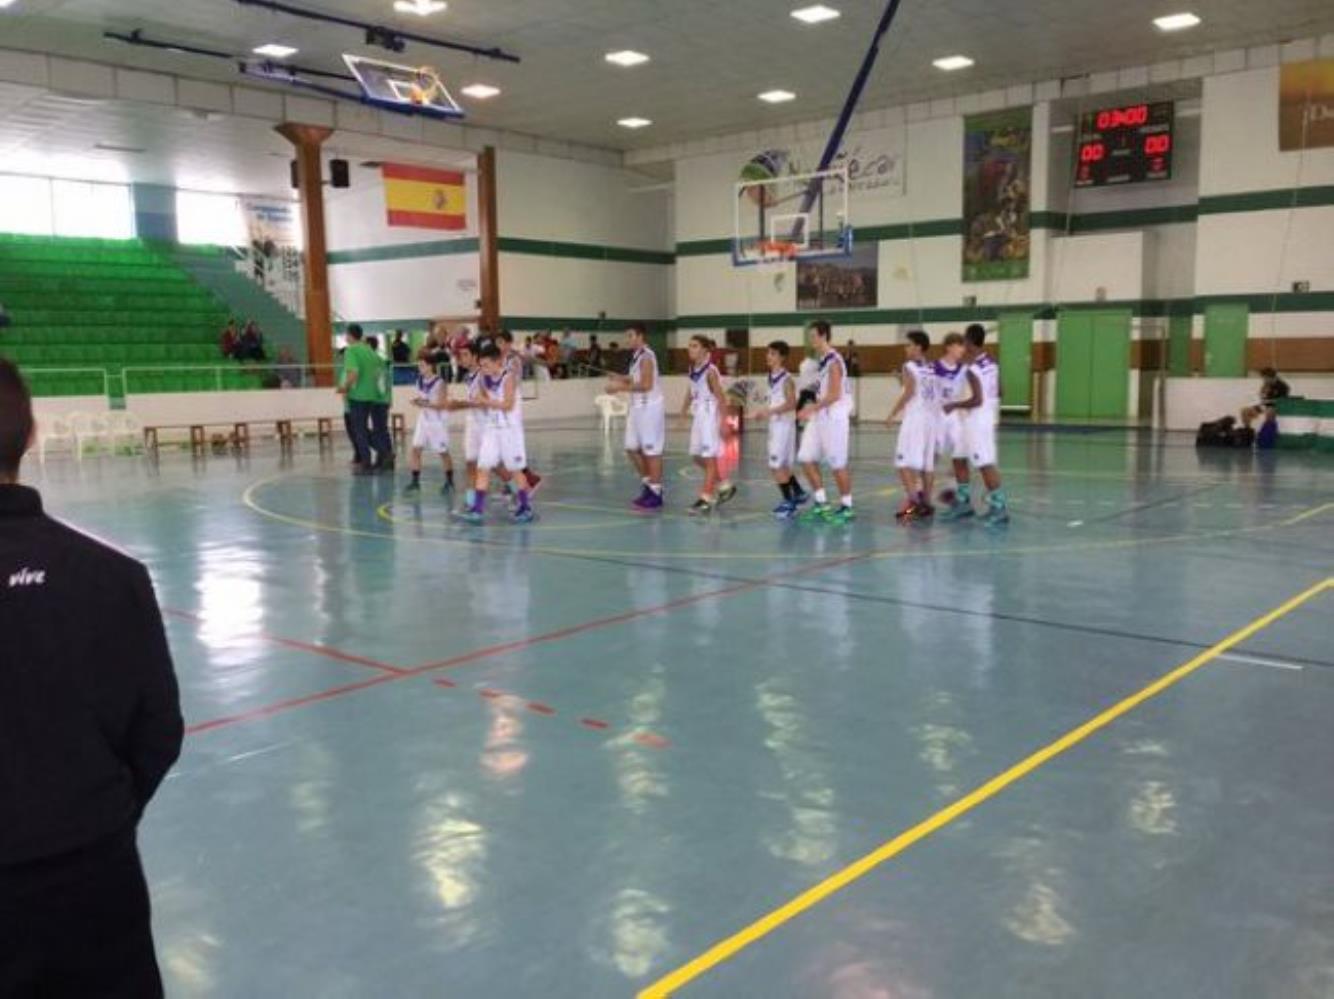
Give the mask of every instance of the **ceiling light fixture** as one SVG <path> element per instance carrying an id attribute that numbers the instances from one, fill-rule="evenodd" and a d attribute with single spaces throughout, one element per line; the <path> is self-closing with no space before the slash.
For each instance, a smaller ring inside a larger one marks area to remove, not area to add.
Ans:
<path id="1" fill-rule="evenodd" d="M 627 117 L 617 121 L 618 125 L 624 128 L 635 130 L 647 127 L 652 124 L 652 120 L 642 117 Z"/>
<path id="2" fill-rule="evenodd" d="M 294 47 L 276 43 L 269 43 L 256 47 L 252 50 L 255 54 L 267 57 L 280 59 L 288 57 L 297 53 L 298 49 Z"/>
<path id="3" fill-rule="evenodd" d="M 975 64 L 974 60 L 969 57 L 962 55 L 952 55 L 934 60 L 933 65 L 937 68 L 943 71 L 956 71 L 970 67 Z"/>
<path id="4" fill-rule="evenodd" d="M 395 0 L 393 8 L 397 13 L 410 14 L 425 17 L 445 10 L 448 6 L 445 0 Z"/>
<path id="5" fill-rule="evenodd" d="M 1191 28 L 1201 24 L 1201 18 L 1189 11 L 1159 17 L 1154 19 L 1155 27 L 1164 32 L 1172 32 Z"/>
<path id="6" fill-rule="evenodd" d="M 605 61 L 627 68 L 636 66 L 650 61 L 650 56 L 633 50 L 623 50 L 607 53 L 605 57 Z"/>
<path id="7" fill-rule="evenodd" d="M 462 88 L 460 92 L 465 95 L 480 100 L 486 100 L 501 94 L 500 88 L 491 85 L 480 83 L 475 83 Z"/>
<path id="8" fill-rule="evenodd" d="M 785 90 L 777 89 L 764 92 L 757 95 L 759 100 L 772 104 L 776 104 L 783 103 L 795 100 L 797 94 Z"/>
<path id="9" fill-rule="evenodd" d="M 0 9 L 4 9 L 12 5 L 17 0 L 0 0 Z"/>
<path id="10" fill-rule="evenodd" d="M 815 5 L 796 9 L 791 12 L 792 17 L 808 25 L 812 25 L 839 18 L 842 12 L 822 4 Z"/>

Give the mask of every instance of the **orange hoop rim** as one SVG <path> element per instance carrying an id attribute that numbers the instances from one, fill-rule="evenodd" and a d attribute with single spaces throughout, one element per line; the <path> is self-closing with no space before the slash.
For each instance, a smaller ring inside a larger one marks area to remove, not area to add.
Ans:
<path id="1" fill-rule="evenodd" d="M 798 244 L 790 241 L 776 240 L 764 240 L 757 243 L 757 247 L 762 257 L 775 257 L 785 259 L 795 259 L 799 250 Z"/>

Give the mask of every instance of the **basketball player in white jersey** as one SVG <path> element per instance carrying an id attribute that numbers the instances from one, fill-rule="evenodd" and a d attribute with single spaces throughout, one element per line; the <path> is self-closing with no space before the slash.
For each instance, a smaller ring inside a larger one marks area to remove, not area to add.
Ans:
<path id="1" fill-rule="evenodd" d="M 971 464 L 979 469 L 987 491 L 987 511 L 982 517 L 986 523 L 999 525 L 1009 522 L 1008 504 L 997 463 L 996 435 L 1001 403 L 999 366 L 984 350 L 986 331 L 981 324 L 972 324 L 965 331 L 966 350 L 965 359 L 975 391 L 969 399 L 949 404 L 948 411 L 961 411 L 964 415 L 965 432 Z M 968 484 L 964 481 L 949 518 L 968 515 L 972 508 Z"/>
<path id="2" fill-rule="evenodd" d="M 629 405 L 625 434 L 625 451 L 641 480 L 642 490 L 631 505 L 642 510 L 662 509 L 663 503 L 662 469 L 666 430 L 666 415 L 657 358 L 647 342 L 647 328 L 641 324 L 632 324 L 627 330 L 627 341 L 632 353 L 628 375 L 612 374 L 609 380 L 608 391 L 629 393 Z"/>
<path id="3" fill-rule="evenodd" d="M 942 493 L 942 500 L 950 504 L 942 515 L 942 519 L 957 519 L 961 516 L 973 516 L 973 509 L 968 501 L 969 455 L 963 411 L 953 405 L 981 392 L 975 377 L 964 362 L 966 343 L 962 334 L 951 332 L 943 340 L 944 352 L 942 358 L 933 366 L 940 390 L 940 399 L 942 408 L 940 432 L 937 441 L 937 458 L 945 454 L 952 462 L 957 488 L 952 497 L 947 493 Z M 964 504 L 958 503 L 961 496 Z"/>
<path id="4" fill-rule="evenodd" d="M 800 506 L 811 498 L 802 488 L 792 471 L 796 453 L 798 395 L 795 380 L 786 368 L 791 349 L 785 341 L 775 340 L 768 345 L 766 356 L 768 371 L 767 381 L 768 405 L 757 414 L 760 419 L 768 421 L 768 459 L 769 467 L 782 496 L 782 502 L 772 511 L 779 520 L 791 519 Z"/>
<path id="5" fill-rule="evenodd" d="M 727 502 L 736 495 L 736 487 L 720 476 L 718 459 L 722 452 L 722 420 L 725 409 L 725 401 L 720 372 L 710 359 L 714 342 L 700 334 L 689 339 L 687 351 L 690 363 L 688 389 L 683 402 L 683 414 L 692 417 L 689 453 L 694 461 L 704 472 L 704 484 L 698 499 L 688 510 L 692 516 L 709 515 L 716 506 Z"/>
<path id="6" fill-rule="evenodd" d="M 479 350 L 481 392 L 472 406 L 480 412 L 482 428 L 472 503 L 459 516 L 472 523 L 481 523 L 484 519 L 491 469 L 502 468 L 511 474 L 517 487 L 517 504 L 512 517 L 515 523 L 529 523 L 537 517 L 530 504 L 530 487 L 523 470 L 527 462 L 523 428 L 514 415 L 520 390 L 513 372 L 505 366 L 498 346 L 489 344 Z"/>
<path id="7" fill-rule="evenodd" d="M 934 478 L 934 468 L 938 435 L 942 418 L 938 388 L 933 366 L 926 355 L 930 345 L 929 335 L 922 331 L 912 331 L 907 334 L 906 357 L 901 373 L 902 391 L 886 422 L 890 425 L 902 417 L 895 449 L 895 465 L 900 477 L 905 497 L 896 515 L 896 519 L 905 520 L 929 518 L 935 513 L 930 501 Z"/>
<path id="8" fill-rule="evenodd" d="M 820 320 L 811 325 L 810 340 L 818 363 L 819 379 L 816 399 L 797 414 L 806 423 L 797 457 L 812 487 L 815 503 L 801 518 L 804 523 L 821 522 L 844 524 L 856 518 L 853 504 L 851 474 L 848 464 L 849 434 L 852 403 L 844 361 L 832 344 L 832 331 L 829 322 Z M 821 462 L 830 467 L 840 494 L 840 502 L 836 510 L 829 504 L 820 471 Z"/>
<path id="9" fill-rule="evenodd" d="M 496 342 L 501 352 L 503 367 L 512 374 L 517 393 L 515 408 L 512 415 L 521 435 L 523 434 L 523 401 L 522 396 L 523 358 L 513 347 L 513 334 L 507 330 L 503 330 L 496 336 Z M 536 492 L 544 478 L 531 468 L 525 467 L 523 471 L 531 491 Z"/>
<path id="10" fill-rule="evenodd" d="M 416 393 L 411 404 L 420 410 L 414 432 L 409 464 L 411 477 L 405 491 L 409 493 L 419 493 L 423 450 L 428 449 L 441 457 L 445 480 L 440 493 L 447 494 L 454 490 L 454 466 L 449 444 L 448 412 L 459 407 L 447 398 L 447 382 L 436 371 L 432 352 L 424 348 L 418 354 L 418 374 L 416 384 Z"/>

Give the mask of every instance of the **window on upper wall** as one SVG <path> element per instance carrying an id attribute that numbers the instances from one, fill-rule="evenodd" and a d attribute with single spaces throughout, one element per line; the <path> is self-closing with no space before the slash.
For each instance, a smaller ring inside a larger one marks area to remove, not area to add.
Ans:
<path id="1" fill-rule="evenodd" d="M 177 239 L 184 244 L 202 244 L 236 246 L 248 244 L 249 240 L 245 217 L 240 200 L 236 195 L 185 191 L 178 191 L 176 197 Z"/>
<path id="2" fill-rule="evenodd" d="M 54 230 L 54 235 L 119 239 L 133 238 L 135 232 L 133 207 L 128 185 L 62 180 L 52 180 L 51 184 Z"/>
<path id="3" fill-rule="evenodd" d="M 50 236 L 53 232 L 51 181 L 46 178 L 0 174 L 0 232 Z"/>

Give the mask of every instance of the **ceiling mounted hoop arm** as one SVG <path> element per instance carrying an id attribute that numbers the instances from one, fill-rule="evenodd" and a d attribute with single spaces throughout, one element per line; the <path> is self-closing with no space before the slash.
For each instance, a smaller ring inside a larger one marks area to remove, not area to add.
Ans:
<path id="1" fill-rule="evenodd" d="M 295 17 L 352 28 L 387 38 L 394 38 L 440 48 L 467 53 L 478 57 L 514 63 L 521 63 L 521 58 L 498 47 L 486 48 L 405 31 L 371 22 L 296 6 L 276 0 L 234 0 L 240 5 L 265 9 Z"/>

